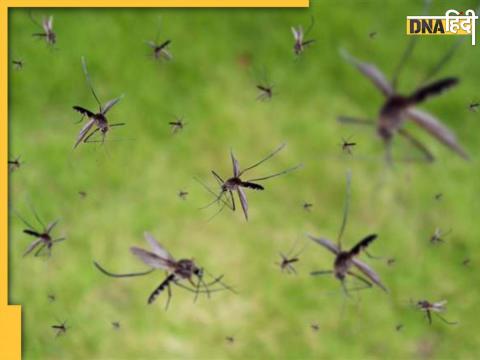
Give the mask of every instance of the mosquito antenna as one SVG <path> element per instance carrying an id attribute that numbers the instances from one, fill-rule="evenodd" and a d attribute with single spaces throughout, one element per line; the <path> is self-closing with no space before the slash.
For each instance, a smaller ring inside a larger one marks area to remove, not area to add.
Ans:
<path id="1" fill-rule="evenodd" d="M 39 25 L 41 24 L 37 22 L 34 18 L 31 9 L 29 12 L 29 17 L 34 24 L 41 28 L 43 28 L 42 25 Z"/>
<path id="2" fill-rule="evenodd" d="M 465 38 L 462 38 L 455 41 L 455 42 L 438 62 L 432 67 L 423 80 L 421 84 L 424 84 L 436 75 L 452 58 L 455 53 L 460 46 L 465 40 Z"/>
<path id="3" fill-rule="evenodd" d="M 28 202 L 31 210 L 34 215 L 35 218 L 42 227 L 44 232 L 46 229 L 46 227 L 42 220 L 41 220 L 32 203 Z"/>
<path id="4" fill-rule="evenodd" d="M 248 182 L 259 181 L 265 180 L 282 175 L 292 172 L 304 166 L 302 165 L 304 164 L 299 164 L 291 168 L 289 168 L 278 173 L 271 175 L 259 178 L 256 178 L 248 180 Z"/>
<path id="5" fill-rule="evenodd" d="M 306 37 L 313 28 L 313 27 L 315 23 L 315 19 L 313 15 L 311 17 L 311 21 L 309 26 L 306 32 L 304 33 L 304 37 Z"/>
<path id="6" fill-rule="evenodd" d="M 135 273 L 119 274 L 115 274 L 108 271 L 101 266 L 100 265 L 100 264 L 95 261 L 93 261 L 94 264 L 97 269 L 106 275 L 112 277 L 118 277 L 116 278 L 125 277 L 131 277 L 147 275 L 155 270 L 154 268 L 149 269 L 148 271 Z"/>
<path id="7" fill-rule="evenodd" d="M 435 312 L 433 313 L 444 322 L 449 325 L 455 325 L 459 323 L 457 321 L 453 322 L 449 321 L 439 314 Z"/>
<path id="8" fill-rule="evenodd" d="M 13 212 L 24 224 L 25 225 L 32 230 L 36 229 L 35 228 L 35 227 L 28 223 L 16 210 L 12 209 Z"/>
<path id="9" fill-rule="evenodd" d="M 351 192 L 351 173 L 350 169 L 347 173 L 346 178 L 346 191 L 344 203 L 344 207 L 342 223 L 340 229 L 337 239 L 337 244 L 340 251 L 341 249 L 341 239 L 342 237 L 347 223 L 349 208 Z"/>
<path id="10" fill-rule="evenodd" d="M 198 178 L 196 177 L 194 177 L 195 182 L 196 181 L 203 187 L 212 195 L 216 198 L 220 196 L 216 193 L 204 183 Z M 224 203 L 224 204 L 230 208 L 231 208 L 227 202 L 221 197 L 218 199 Z M 205 208 L 204 206 L 203 208 Z"/>
<path id="11" fill-rule="evenodd" d="M 90 76 L 88 72 L 85 57 L 82 56 L 81 59 L 82 63 L 82 67 L 87 81 L 87 83 L 97 103 L 99 107 L 99 110 L 101 113 L 102 107 L 101 103 L 96 94 L 93 87 Z"/>
<path id="12" fill-rule="evenodd" d="M 204 270 L 208 275 L 214 279 L 215 280 L 208 284 L 208 286 L 211 286 L 217 283 L 221 284 L 225 289 L 230 291 L 233 293 L 237 294 L 237 291 L 228 285 L 221 281 L 221 280 L 223 277 L 223 275 L 219 276 L 220 277 L 215 277 L 210 273 L 208 271 Z"/>
<path id="13" fill-rule="evenodd" d="M 274 156 L 283 149 L 286 145 L 286 143 L 283 143 L 275 150 L 270 154 L 263 159 L 256 163 L 246 168 L 241 171 L 240 172 L 238 176 L 240 176 L 249 170 L 253 169 L 254 168 L 273 157 Z"/>

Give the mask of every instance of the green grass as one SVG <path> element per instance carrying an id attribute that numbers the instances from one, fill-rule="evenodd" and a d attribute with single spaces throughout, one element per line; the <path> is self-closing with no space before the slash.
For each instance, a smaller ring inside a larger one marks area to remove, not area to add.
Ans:
<path id="1" fill-rule="evenodd" d="M 404 33 L 405 16 L 422 13 L 419 2 L 322 2 L 309 9 L 285 10 L 82 9 L 34 11 L 35 15 L 54 14 L 59 50 L 52 50 L 30 36 L 35 29 L 24 9 L 10 11 L 10 59 L 23 58 L 26 66 L 20 71 L 10 70 L 10 155 L 21 155 L 25 166 L 10 175 L 10 206 L 29 218 L 29 201 L 46 221 L 62 217 L 56 233 L 69 239 L 57 246 L 49 260 L 21 256 L 29 241 L 18 218 L 10 217 L 10 302 L 23 305 L 23 350 L 25 359 L 290 358 L 336 358 L 343 359 L 388 358 L 476 358 L 479 348 L 478 317 L 480 177 L 477 155 L 479 115 L 468 111 L 470 101 L 479 101 L 479 49 L 465 41 L 452 61 L 439 75 L 459 75 L 462 85 L 423 106 L 452 128 L 474 159 L 467 163 L 420 131 L 416 131 L 439 159 L 432 165 L 398 163 L 394 170 L 385 167 L 381 142 L 370 129 L 341 126 L 334 119 L 341 114 L 374 118 L 383 100 L 373 86 L 339 57 L 338 48 L 343 47 L 359 58 L 369 60 L 391 75 L 408 40 Z M 165 313 L 163 296 L 148 307 L 145 300 L 164 277 L 160 272 L 144 278 L 115 280 L 102 275 L 91 265 L 94 258 L 114 272 L 145 269 L 128 251 L 129 245 L 146 246 L 142 234 L 147 229 L 177 257 L 191 257 L 214 274 L 224 273 L 227 282 L 237 288 L 240 294 L 221 293 L 193 304 L 192 295 L 175 288 L 171 308 Z M 332 255 L 304 238 L 305 232 L 334 238 L 340 226 L 345 187 L 346 170 L 353 172 L 351 210 L 344 241 L 349 246 L 371 231 L 380 234 L 370 252 L 397 259 L 394 266 L 369 260 L 391 291 L 388 296 L 376 287 L 346 302 L 335 279 L 309 277 L 309 271 L 331 267 Z M 198 176 L 213 185 L 212 168 L 227 176 L 230 171 L 229 148 L 233 148 L 242 166 L 253 162 L 286 140 L 288 148 L 255 172 L 262 175 L 302 162 L 304 169 L 267 183 L 265 192 L 249 192 L 251 222 L 246 223 L 240 212 L 226 212 L 207 223 L 212 211 L 197 210 L 210 199 L 192 177 Z M 99 97 L 104 101 L 125 93 L 125 97 L 108 115 L 111 122 L 127 122 L 127 126 L 112 131 L 110 139 L 130 139 L 71 150 L 80 125 L 72 105 L 96 107 L 84 80 L 80 59 L 84 54 Z M 401 79 L 401 91 L 411 91 L 455 39 L 451 37 L 421 37 Z M 461 322 L 452 328 L 436 320 L 430 327 L 420 313 L 410 308 L 409 299 L 449 300 L 447 318 Z M 290 25 L 308 24 L 313 13 L 317 21 L 311 36 L 318 40 L 298 61 L 293 58 Z M 160 64 L 150 60 L 144 40 L 154 39 L 161 16 L 161 38 L 172 38 L 173 62 Z M 298 276 L 286 276 L 274 265 L 280 251 L 286 251 L 296 242 L 307 245 L 297 266 Z M 278 94 L 268 103 L 257 103 L 254 70 L 265 66 Z M 184 115 L 188 124 L 183 132 L 173 137 L 167 124 L 173 114 Z M 454 230 L 443 245 L 434 248 L 428 241 L 436 227 Z M 352 157 L 342 155 L 338 144 L 351 134 L 358 144 Z M 71 328 L 66 335 L 56 339 L 50 325 L 64 319 Z M 431 14 L 443 14 L 451 5 L 434 3 Z M 315 203 L 311 214 L 301 209 L 304 200 Z M 176 197 L 180 188 L 190 192 L 187 202 Z M 473 1 L 454 5 L 459 9 L 476 7 Z M 241 66 L 239 57 L 251 57 L 251 66 Z M 120 321 L 121 331 L 113 331 L 111 321 Z M 397 156 L 409 150 L 397 143 Z M 231 334 L 237 339 L 231 346 L 224 339 Z M 57 301 L 49 304 L 47 294 L 55 293 Z M 321 329 L 313 333 L 309 324 L 317 322 Z M 473 259 L 470 268 L 461 264 L 465 258 Z M 445 194 L 440 202 L 433 199 L 438 192 Z M 88 193 L 84 200 L 78 196 L 81 189 Z M 367 35 L 372 31 L 379 33 L 374 40 Z"/>

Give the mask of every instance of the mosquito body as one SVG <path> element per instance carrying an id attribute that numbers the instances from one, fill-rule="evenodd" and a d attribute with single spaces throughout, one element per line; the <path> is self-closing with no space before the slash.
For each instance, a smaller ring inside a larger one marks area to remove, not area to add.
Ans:
<path id="1" fill-rule="evenodd" d="M 168 61 L 172 59 L 172 56 L 169 50 L 168 51 L 168 47 L 171 43 L 171 40 L 167 40 L 162 43 L 158 43 L 153 41 L 147 41 L 147 43 L 150 47 L 152 50 L 152 54 L 155 60 L 164 60 Z"/>
<path id="2" fill-rule="evenodd" d="M 480 103 L 476 102 L 469 104 L 469 107 L 468 107 L 471 112 L 477 112 L 479 107 L 480 107 Z"/>
<path id="3" fill-rule="evenodd" d="M 303 205 L 303 209 L 307 212 L 311 212 L 311 207 L 312 209 L 313 205 L 312 203 L 305 202 Z"/>
<path id="4" fill-rule="evenodd" d="M 54 31 L 53 30 L 53 16 L 49 16 L 48 18 L 44 18 L 41 25 L 33 18 L 30 13 L 31 20 L 35 23 L 34 24 L 43 29 L 43 32 L 40 32 L 32 34 L 32 36 L 40 38 L 44 38 L 47 44 L 51 46 L 55 45 L 56 41 L 56 35 Z"/>
<path id="5" fill-rule="evenodd" d="M 19 70 L 23 69 L 24 63 L 22 60 L 13 60 L 12 63 L 14 66 L 15 70 Z"/>
<path id="6" fill-rule="evenodd" d="M 106 116 L 108 111 L 120 101 L 123 97 L 123 95 L 110 101 L 108 101 L 103 107 L 93 88 L 84 58 L 82 56 L 82 64 L 87 83 L 99 107 L 98 113 L 93 112 L 81 106 L 73 106 L 73 109 L 81 114 L 82 118 L 87 117 L 87 122 L 80 131 L 74 145 L 74 149 L 81 143 L 96 142 L 94 141 L 88 141 L 95 133 L 100 132 L 101 136 L 101 143 L 104 143 L 106 135 L 110 128 L 125 125 L 125 123 L 120 123 L 110 124 L 108 121 Z"/>
<path id="7" fill-rule="evenodd" d="M 172 133 L 175 134 L 182 130 L 183 130 L 186 125 L 186 124 L 183 120 L 183 118 L 180 118 L 176 117 L 175 121 L 170 121 L 169 124 L 171 128 Z"/>
<path id="8" fill-rule="evenodd" d="M 308 46 L 312 44 L 312 43 L 316 41 L 314 39 L 306 40 L 304 39 L 308 34 L 310 32 L 314 25 L 314 20 L 312 17 L 311 23 L 308 29 L 304 34 L 303 29 L 301 25 L 297 27 L 291 27 L 291 30 L 294 38 L 294 42 L 293 51 L 296 56 L 298 56 L 302 54 Z"/>
<path id="9" fill-rule="evenodd" d="M 8 162 L 9 172 L 13 172 L 21 167 L 22 163 L 20 160 L 20 156 L 18 156 L 18 157 L 12 160 L 8 160 Z"/>
<path id="10" fill-rule="evenodd" d="M 55 330 L 56 334 L 56 337 L 66 334 L 68 328 L 66 325 L 66 321 L 63 322 L 59 324 L 53 325 L 50 327 Z"/>
<path id="11" fill-rule="evenodd" d="M 440 228 L 436 228 L 434 233 L 430 238 L 430 242 L 435 245 L 435 244 L 439 244 L 444 242 L 444 237 L 451 233 L 451 230 L 447 231 L 448 232 L 443 233 Z"/>
<path id="12" fill-rule="evenodd" d="M 258 84 L 260 85 L 256 85 L 256 87 L 259 91 L 259 95 L 257 96 L 257 100 L 262 101 L 268 101 L 272 99 L 273 93 L 273 86 L 269 85 L 264 85 Z"/>
<path id="13" fill-rule="evenodd" d="M 369 235 L 364 238 L 349 250 L 342 250 L 341 243 L 341 239 L 346 226 L 349 208 L 350 188 L 350 174 L 347 175 L 347 191 L 342 224 L 339 233 L 336 244 L 325 238 L 318 238 L 307 234 L 310 239 L 328 250 L 335 255 L 333 266 L 333 270 L 314 271 L 310 275 L 317 275 L 332 274 L 340 281 L 345 292 L 348 296 L 348 290 L 345 284 L 345 279 L 349 276 L 361 281 L 365 286 L 361 288 L 356 288 L 351 290 L 359 290 L 372 287 L 372 282 L 386 292 L 388 292 L 375 271 L 366 264 L 358 259 L 358 257 L 362 251 L 366 252 L 366 248 L 377 238 L 376 234 Z M 353 271 L 354 268 L 362 273 L 367 279 Z"/>
<path id="14" fill-rule="evenodd" d="M 51 252 L 53 245 L 59 242 L 66 240 L 65 237 L 56 238 L 52 237 L 51 233 L 59 222 L 59 220 L 55 220 L 47 225 L 45 225 L 36 212 L 32 209 L 37 222 L 41 225 L 42 229 L 38 230 L 19 215 L 17 213 L 17 216 L 24 224 L 27 228 L 23 230 L 24 233 L 35 238 L 35 239 L 28 247 L 22 256 L 26 256 L 35 250 L 34 256 L 39 256 L 45 248 L 46 249 L 48 258 L 51 256 Z"/>
<path id="15" fill-rule="evenodd" d="M 207 284 L 204 280 L 204 272 L 203 268 L 198 267 L 192 259 L 187 259 L 175 260 L 166 249 L 157 242 L 152 235 L 146 232 L 144 235 L 146 240 L 150 245 L 153 251 L 149 251 L 136 247 L 130 247 L 131 252 L 143 262 L 152 268 L 147 271 L 138 273 L 118 274 L 114 274 L 107 271 L 96 262 L 93 263 L 101 272 L 108 276 L 115 277 L 129 277 L 147 275 L 156 269 L 167 270 L 167 277 L 153 290 L 148 299 L 148 304 L 152 304 L 159 295 L 166 289 L 168 294 L 166 305 L 167 310 L 172 296 L 171 285 L 175 285 L 195 293 L 195 301 L 200 293 L 205 293 L 210 297 L 210 293 L 223 290 L 233 290 L 221 281 L 222 276 L 216 278 L 211 282 Z M 219 283 L 223 288 L 210 289 L 210 286 Z M 190 288 L 181 283 L 187 280 L 194 288 Z M 193 280 L 196 279 L 196 284 Z"/>
<path id="16" fill-rule="evenodd" d="M 396 75 L 391 83 L 387 80 L 381 71 L 371 64 L 362 62 L 343 51 L 344 58 L 354 66 L 375 85 L 380 92 L 385 96 L 385 100 L 379 112 L 376 125 L 374 121 L 342 116 L 338 118 L 339 122 L 376 126 L 378 134 L 385 144 L 386 148 L 386 159 L 390 164 L 392 160 L 391 153 L 391 145 L 395 135 L 399 134 L 424 155 L 426 161 L 430 162 L 434 160 L 433 156 L 425 146 L 403 127 L 407 120 L 411 120 L 422 128 L 439 141 L 465 159 L 468 159 L 468 155 L 458 142 L 455 136 L 451 131 L 432 115 L 426 112 L 416 109 L 415 106 L 424 103 L 428 98 L 436 96 L 458 84 L 458 78 L 450 77 L 431 82 L 418 88 L 409 94 L 401 95 L 395 90 L 396 80 Z"/>
<path id="17" fill-rule="evenodd" d="M 215 195 L 215 200 L 206 206 L 207 207 L 215 203 L 222 202 L 223 204 L 218 213 L 223 210 L 224 206 L 228 206 L 232 211 L 236 210 L 235 202 L 233 192 L 237 192 L 245 218 L 248 222 L 248 204 L 245 189 L 260 190 L 264 190 L 264 186 L 256 182 L 262 181 L 288 173 L 298 169 L 301 165 L 296 166 L 271 175 L 251 179 L 247 180 L 243 180 L 242 177 L 245 173 L 261 164 L 271 158 L 284 148 L 286 144 L 282 144 L 280 147 L 263 159 L 253 165 L 241 170 L 239 164 L 232 151 L 230 152 L 233 170 L 233 176 L 224 181 L 213 169 L 212 173 L 220 185 L 220 192 L 218 195 L 205 185 L 201 183 L 211 194 Z"/>
<path id="18" fill-rule="evenodd" d="M 446 300 L 441 301 L 433 303 L 430 302 L 426 300 L 421 300 L 417 302 L 416 306 L 419 310 L 424 311 L 430 325 L 432 324 L 432 313 L 444 322 L 449 325 L 454 325 L 458 323 L 456 322 L 451 322 L 447 320 L 438 313 L 443 312 L 446 310 L 445 306 L 447 302 Z"/>
<path id="19" fill-rule="evenodd" d="M 186 191 L 181 190 L 180 192 L 179 190 L 178 197 L 181 198 L 182 200 L 186 200 L 189 193 Z"/>

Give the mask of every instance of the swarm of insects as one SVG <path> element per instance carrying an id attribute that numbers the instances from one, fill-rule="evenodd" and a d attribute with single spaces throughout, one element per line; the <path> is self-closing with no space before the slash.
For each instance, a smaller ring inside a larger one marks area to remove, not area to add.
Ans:
<path id="1" fill-rule="evenodd" d="M 445 306 L 447 303 L 446 299 L 441 301 L 432 303 L 426 300 L 421 300 L 417 302 L 416 307 L 420 310 L 424 312 L 427 319 L 430 325 L 432 324 L 432 313 L 448 325 L 454 325 L 458 322 L 451 322 L 447 320 L 442 316 L 438 313 L 444 312 L 446 310 Z"/>
<path id="2" fill-rule="evenodd" d="M 89 139 L 100 130 L 101 136 L 101 143 L 104 143 L 107 132 L 113 127 L 123 126 L 126 123 L 119 123 L 109 124 L 106 116 L 107 112 L 123 98 L 123 95 L 107 102 L 103 107 L 95 92 L 89 76 L 84 56 L 82 58 L 82 64 L 87 83 L 99 107 L 97 114 L 80 106 L 73 106 L 73 109 L 81 114 L 82 118 L 87 117 L 87 122 L 80 131 L 73 148 L 75 149 L 80 143 L 97 142 Z M 91 131 L 94 126 L 95 130 Z"/>
<path id="3" fill-rule="evenodd" d="M 148 304 L 152 304 L 159 295 L 167 288 L 168 297 L 166 303 L 166 309 L 167 311 L 172 295 L 171 285 L 172 284 L 189 291 L 195 293 L 195 301 L 201 293 L 206 294 L 209 298 L 211 293 L 226 290 L 235 291 L 231 288 L 222 282 L 223 275 L 213 279 L 210 283 L 206 283 L 204 279 L 204 269 L 197 266 L 195 262 L 191 259 L 185 259 L 175 260 L 165 248 L 157 242 L 153 236 L 149 233 L 145 232 L 144 236 L 153 251 L 149 251 L 136 247 L 130 247 L 131 253 L 139 258 L 142 262 L 151 267 L 151 269 L 147 271 L 137 273 L 115 274 L 106 270 L 96 262 L 93 263 L 101 272 L 108 276 L 118 278 L 140 276 L 146 275 L 157 269 L 161 269 L 167 271 L 167 276 L 154 290 L 148 298 Z M 193 289 L 183 284 L 182 281 L 188 281 L 193 287 Z M 218 288 L 209 288 L 216 284 L 222 285 Z M 197 283 L 193 282 L 196 277 Z"/>
<path id="4" fill-rule="evenodd" d="M 335 258 L 332 270 L 311 271 L 311 275 L 316 275 L 333 274 L 341 283 L 346 295 L 349 296 L 349 291 L 354 291 L 372 287 L 372 282 L 386 292 L 388 292 L 375 271 L 366 264 L 357 258 L 363 250 L 365 252 L 367 247 L 377 238 L 376 234 L 369 235 L 364 238 L 349 250 L 342 250 L 341 239 L 345 229 L 347 221 L 349 206 L 350 190 L 351 176 L 348 172 L 347 179 L 347 187 L 343 219 L 339 234 L 337 238 L 337 245 L 325 238 L 318 238 L 310 235 L 306 235 L 313 241 L 322 246 L 334 254 Z M 345 282 L 347 276 L 355 278 L 363 283 L 363 287 L 356 287 L 352 289 L 347 289 Z M 355 268 L 368 278 L 368 280 L 353 271 L 352 268 Z"/>
<path id="5" fill-rule="evenodd" d="M 44 18 L 41 25 L 34 19 L 31 13 L 30 12 L 30 17 L 33 23 L 43 30 L 43 32 L 39 32 L 32 34 L 32 36 L 40 38 L 44 38 L 47 44 L 51 46 L 55 45 L 56 41 L 56 35 L 54 31 L 53 30 L 53 16 L 49 16 L 48 18 Z"/>
<path id="6" fill-rule="evenodd" d="M 55 238 L 52 237 L 51 233 L 56 226 L 60 220 L 56 220 L 46 225 L 44 223 L 40 218 L 33 207 L 32 209 L 35 218 L 42 228 L 41 230 L 38 230 L 18 214 L 16 214 L 18 218 L 22 221 L 27 228 L 23 230 L 24 233 L 31 236 L 35 238 L 35 239 L 28 247 L 22 256 L 26 256 L 36 249 L 36 251 L 33 255 L 37 256 L 41 255 L 46 248 L 46 255 L 50 258 L 53 245 L 67 239 L 65 237 Z"/>
<path id="7" fill-rule="evenodd" d="M 305 40 L 305 38 L 309 33 L 312 29 L 314 25 L 314 19 L 312 16 L 311 21 L 311 22 L 309 27 L 305 33 L 303 32 L 303 28 L 301 25 L 297 27 L 291 27 L 292 32 L 294 39 L 293 53 L 297 56 L 301 55 L 308 46 L 312 44 L 312 43 L 316 41 L 313 39 Z"/>
<path id="8" fill-rule="evenodd" d="M 240 170 L 239 164 L 232 151 L 230 152 L 233 170 L 233 176 L 224 181 L 213 169 L 212 173 L 220 186 L 220 193 L 217 194 L 207 186 L 198 180 L 202 186 L 204 186 L 208 192 L 215 196 L 215 199 L 204 207 L 205 208 L 222 201 L 222 205 L 217 213 L 217 214 L 221 212 L 225 206 L 234 211 L 236 210 L 235 202 L 233 192 L 236 191 L 238 195 L 243 211 L 246 220 L 248 221 L 248 204 L 246 194 L 244 189 L 264 190 L 264 187 L 256 182 L 265 180 L 289 173 L 301 167 L 301 164 L 271 175 L 246 180 L 242 180 L 242 176 L 247 172 L 253 169 L 271 158 L 283 149 L 287 144 L 283 144 L 273 152 L 258 162 L 242 170 Z"/>

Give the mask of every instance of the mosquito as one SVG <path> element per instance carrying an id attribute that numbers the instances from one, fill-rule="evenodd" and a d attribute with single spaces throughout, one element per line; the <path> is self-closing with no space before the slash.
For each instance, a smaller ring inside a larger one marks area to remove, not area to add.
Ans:
<path id="1" fill-rule="evenodd" d="M 45 248 L 47 251 L 47 256 L 50 257 L 53 245 L 67 239 L 65 237 L 55 238 L 52 237 L 51 233 L 59 222 L 59 218 L 45 226 L 44 222 L 40 218 L 33 207 L 32 209 L 35 218 L 42 228 L 42 230 L 38 230 L 18 214 L 16 214 L 18 218 L 22 221 L 27 228 L 23 230 L 24 233 L 30 235 L 36 239 L 30 244 L 22 256 L 26 256 L 36 249 L 34 256 L 39 256 Z"/>
<path id="2" fill-rule="evenodd" d="M 79 191 L 78 194 L 82 199 L 85 199 L 87 197 L 87 193 L 84 191 Z"/>
<path id="3" fill-rule="evenodd" d="M 257 89 L 259 93 L 256 99 L 259 101 L 270 101 L 272 98 L 274 94 L 274 85 L 270 83 L 267 72 L 265 68 L 263 68 L 263 71 L 261 75 L 257 76 L 259 78 L 256 85 L 256 89 Z"/>
<path id="4" fill-rule="evenodd" d="M 187 123 L 183 121 L 183 117 L 175 117 L 175 119 L 174 121 L 170 121 L 169 124 L 171 128 L 172 133 L 175 134 L 184 129 L 184 128 L 187 124 Z"/>
<path id="5" fill-rule="evenodd" d="M 136 247 L 130 247 L 132 254 L 138 257 L 142 262 L 151 267 L 149 270 L 137 273 L 117 274 L 112 273 L 106 270 L 96 262 L 94 260 L 94 265 L 104 274 L 111 277 L 130 277 L 147 275 L 156 269 L 161 269 L 167 271 L 167 276 L 154 290 L 150 295 L 148 299 L 148 304 L 152 304 L 159 295 L 166 289 L 168 296 L 165 309 L 168 310 L 169 304 L 172 296 L 171 283 L 184 289 L 195 293 L 195 302 L 199 294 L 205 294 L 209 297 L 212 292 L 227 290 L 234 292 L 234 290 L 222 282 L 223 275 L 208 283 L 204 282 L 204 269 L 197 266 L 193 259 L 187 259 L 175 260 L 165 248 L 157 242 L 155 238 L 149 233 L 145 231 L 144 236 L 153 251 L 149 251 Z M 195 288 L 190 288 L 180 282 L 186 280 Z M 223 287 L 211 289 L 210 287 L 218 283 Z M 197 278 L 197 282 L 195 283 L 193 278 Z"/>
<path id="6" fill-rule="evenodd" d="M 12 160 L 8 160 L 8 162 L 9 172 L 13 172 L 18 169 L 20 168 L 23 163 L 23 162 L 20 161 L 21 157 L 19 156 Z"/>
<path id="7" fill-rule="evenodd" d="M 311 207 L 312 209 L 313 205 L 312 203 L 305 202 L 303 205 L 303 209 L 308 212 L 311 212 Z"/>
<path id="8" fill-rule="evenodd" d="M 304 37 L 306 37 L 312 29 L 314 25 L 314 19 L 312 16 L 311 21 L 309 27 L 305 33 L 303 32 L 303 28 L 300 24 L 298 27 L 291 27 L 291 30 L 293 34 L 294 40 L 293 52 L 297 56 L 301 55 L 307 47 L 315 41 L 314 39 L 306 40 L 304 40 Z"/>
<path id="9" fill-rule="evenodd" d="M 91 91 L 99 107 L 97 114 L 80 106 L 73 106 L 73 109 L 82 115 L 81 122 L 86 115 L 88 120 L 79 133 L 73 148 L 75 149 L 80 143 L 97 142 L 95 141 L 88 141 L 92 136 L 99 131 L 100 131 L 102 138 L 100 143 L 104 143 L 106 135 L 110 128 L 126 125 L 123 123 L 119 123 L 109 124 L 106 116 L 107 112 L 123 98 L 123 95 L 107 102 L 103 107 L 95 92 L 88 72 L 86 62 L 84 57 L 82 57 L 82 66 L 86 78 L 87 84 Z M 92 131 L 91 131 L 93 127 L 97 127 Z"/>
<path id="10" fill-rule="evenodd" d="M 43 29 L 43 32 L 38 32 L 31 35 L 35 37 L 41 38 L 43 37 L 48 45 L 53 46 L 55 45 L 56 41 L 56 35 L 54 31 L 53 30 L 53 16 L 46 17 L 42 20 L 42 24 L 39 24 L 33 17 L 31 13 L 30 12 L 30 17 L 33 23 L 39 27 Z"/>
<path id="11" fill-rule="evenodd" d="M 334 254 L 335 258 L 332 270 L 311 271 L 311 275 L 316 275 L 333 274 L 339 280 L 346 295 L 349 296 L 349 289 L 346 288 L 345 282 L 347 275 L 357 279 L 363 283 L 362 287 L 353 288 L 354 291 L 372 287 L 372 282 L 388 293 L 388 291 L 381 281 L 376 272 L 366 264 L 357 258 L 363 250 L 369 257 L 371 257 L 366 250 L 369 245 L 377 238 L 377 234 L 372 234 L 365 237 L 353 247 L 349 250 L 342 250 L 341 239 L 345 229 L 347 221 L 349 208 L 351 175 L 349 171 L 347 175 L 347 181 L 345 203 L 342 223 L 336 244 L 325 238 L 319 238 L 306 234 L 310 239 L 322 246 Z M 369 279 L 368 280 L 352 271 L 353 266 Z"/>
<path id="12" fill-rule="evenodd" d="M 55 294 L 48 294 L 47 296 L 50 303 L 54 302 L 56 301 L 56 297 Z"/>
<path id="13" fill-rule="evenodd" d="M 283 254 L 281 251 L 279 254 L 281 258 L 281 262 L 274 263 L 279 266 L 282 272 L 287 272 L 287 274 L 297 274 L 294 264 L 295 263 L 299 261 L 299 255 L 303 252 L 304 248 L 303 248 L 298 252 L 293 255 L 293 253 L 295 249 L 295 243 L 293 246 L 287 254 Z"/>
<path id="14" fill-rule="evenodd" d="M 396 263 L 396 259 L 394 258 L 391 258 L 387 259 L 387 264 L 388 266 L 392 266 Z"/>
<path id="15" fill-rule="evenodd" d="M 444 242 L 444 237 L 450 234 L 452 230 L 451 229 L 448 231 L 444 233 L 442 232 L 440 228 L 436 228 L 434 233 L 430 238 L 430 242 L 433 244 L 439 244 Z"/>
<path id="16" fill-rule="evenodd" d="M 349 154 L 347 155 L 352 155 L 352 148 L 357 145 L 355 142 L 351 142 L 350 139 L 351 138 L 347 139 L 342 138 L 342 142 L 341 147 L 343 152 Z"/>
<path id="17" fill-rule="evenodd" d="M 443 198 L 443 194 L 442 193 L 439 193 L 435 194 L 435 200 L 439 201 L 440 200 Z"/>
<path id="18" fill-rule="evenodd" d="M 373 39 L 377 37 L 377 32 L 375 31 L 373 31 L 368 34 L 368 35 L 370 39 Z"/>
<path id="19" fill-rule="evenodd" d="M 448 301 L 444 300 L 437 302 L 432 303 L 426 300 L 421 300 L 417 302 L 416 306 L 419 310 L 424 311 L 430 325 L 432 324 L 432 313 L 444 322 L 449 325 L 455 325 L 459 322 L 451 322 L 447 320 L 438 313 L 445 311 L 446 310 L 445 306 L 447 302 Z"/>
<path id="20" fill-rule="evenodd" d="M 256 182 L 265 180 L 292 172 L 302 166 L 301 164 L 295 166 L 271 175 L 246 180 L 242 180 L 242 175 L 258 166 L 273 157 L 287 145 L 283 144 L 270 154 L 256 163 L 240 171 L 239 163 L 231 150 L 230 153 L 233 170 L 233 176 L 224 181 L 214 170 L 211 171 L 220 186 L 220 193 L 217 194 L 207 186 L 197 179 L 204 188 L 213 195 L 216 196 L 214 200 L 202 208 L 205 208 L 221 201 L 223 204 L 217 214 L 222 211 L 225 205 L 233 211 L 236 210 L 235 202 L 233 192 L 236 191 L 238 195 L 245 218 L 248 222 L 248 204 L 246 194 L 244 189 L 264 190 L 264 187 Z"/>
<path id="21" fill-rule="evenodd" d="M 395 327 L 396 331 L 401 331 L 403 329 L 404 325 L 403 324 L 399 324 Z"/>
<path id="22" fill-rule="evenodd" d="M 15 70 L 19 70 L 23 69 L 24 65 L 24 62 L 21 60 L 12 60 L 12 64 L 14 65 Z"/>
<path id="23" fill-rule="evenodd" d="M 186 191 L 180 190 L 178 194 L 178 197 L 182 199 L 182 200 L 186 200 L 189 193 Z"/>
<path id="24" fill-rule="evenodd" d="M 319 324 L 317 323 L 313 323 L 310 325 L 311 329 L 315 332 L 318 332 L 320 328 Z"/>
<path id="25" fill-rule="evenodd" d="M 111 324 L 114 330 L 119 330 L 121 326 L 120 324 L 121 323 L 117 321 L 113 321 Z"/>
<path id="26" fill-rule="evenodd" d="M 68 328 L 66 325 L 66 321 L 61 322 L 63 323 L 53 325 L 50 327 L 56 331 L 56 337 L 66 334 Z"/>
<path id="27" fill-rule="evenodd" d="M 479 107 L 480 107 L 480 103 L 476 102 L 469 104 L 469 107 L 468 107 L 471 112 L 477 112 Z"/>
<path id="28" fill-rule="evenodd" d="M 468 259 L 465 259 L 462 263 L 463 266 L 468 267 L 471 263 L 471 259 L 467 258 Z"/>
<path id="29" fill-rule="evenodd" d="M 410 45 L 406 50 L 394 74 L 393 78 L 390 83 L 381 71 L 375 65 L 363 62 L 350 55 L 346 51 L 342 51 L 343 57 L 372 82 L 379 91 L 385 96 L 385 100 L 380 110 L 376 123 L 372 120 L 342 116 L 338 117 L 338 122 L 372 126 L 376 126 L 377 133 L 386 146 L 386 159 L 388 163 L 392 164 L 391 147 L 394 137 L 397 133 L 423 154 L 425 161 L 430 162 L 435 160 L 434 156 L 422 143 L 403 127 L 404 123 L 409 119 L 422 128 L 439 141 L 465 159 L 470 158 L 461 146 L 453 133 L 434 116 L 415 107 L 423 103 L 428 99 L 438 95 L 458 84 L 459 79 L 455 77 L 448 77 L 419 86 L 413 91 L 406 95 L 399 94 L 396 89 L 397 79 L 400 70 L 412 51 L 414 45 Z M 431 78 L 450 58 L 458 46 L 457 42 L 433 69 L 427 78 Z"/>
<path id="30" fill-rule="evenodd" d="M 229 344 L 233 344 L 235 342 L 235 338 L 232 336 L 226 336 L 225 339 Z"/>

